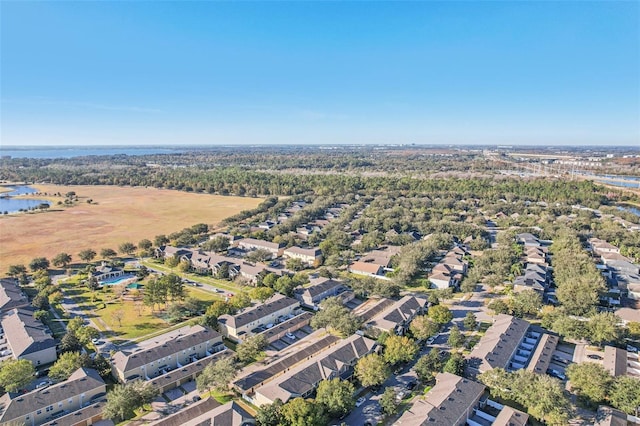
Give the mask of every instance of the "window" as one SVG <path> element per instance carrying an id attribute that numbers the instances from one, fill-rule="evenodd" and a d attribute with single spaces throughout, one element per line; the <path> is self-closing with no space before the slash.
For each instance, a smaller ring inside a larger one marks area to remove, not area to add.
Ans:
<path id="1" fill-rule="evenodd" d="M 40 415 L 42 412 L 42 410 L 39 410 L 35 413 L 38 415 Z"/>
<path id="2" fill-rule="evenodd" d="M 51 405 L 45 408 L 47 409 L 45 410 L 46 412 L 53 411 L 53 406 Z"/>
<path id="3" fill-rule="evenodd" d="M 64 403 L 60 402 L 58 404 L 58 408 L 62 408 L 63 404 Z"/>
<path id="4" fill-rule="evenodd" d="M 73 402 L 73 398 L 70 398 L 68 401 L 69 404 L 72 404 Z"/>

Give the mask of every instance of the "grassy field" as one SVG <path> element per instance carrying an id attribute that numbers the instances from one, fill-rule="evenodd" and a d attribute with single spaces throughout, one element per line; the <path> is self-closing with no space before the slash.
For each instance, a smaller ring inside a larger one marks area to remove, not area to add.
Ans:
<path id="1" fill-rule="evenodd" d="M 60 283 L 65 294 L 73 299 L 89 317 L 93 319 L 97 327 L 105 331 L 104 324 L 114 333 L 106 333 L 116 341 L 134 339 L 160 331 L 166 332 L 168 328 L 178 326 L 169 324 L 163 317 L 162 311 L 152 312 L 151 308 L 137 305 L 132 300 L 117 300 L 112 288 L 106 287 L 93 293 L 85 286 L 78 284 L 79 280 L 74 277 Z M 223 300 L 221 296 L 197 288 L 185 287 L 187 295 L 204 302 L 210 302 L 214 300 Z M 122 311 L 123 316 L 120 322 L 115 318 L 114 312 Z"/>
<path id="2" fill-rule="evenodd" d="M 77 253 L 88 247 L 98 252 L 103 248 L 117 249 L 119 244 L 128 241 L 135 243 L 144 238 L 153 239 L 155 235 L 172 233 L 197 223 L 216 224 L 225 218 L 243 210 L 255 208 L 262 200 L 258 198 L 230 197 L 137 187 L 32 185 L 42 192 L 51 193 L 75 191 L 80 199 L 77 206 L 59 209 L 54 205 L 49 212 L 10 215 L 0 217 L 0 273 L 5 272 L 11 264 L 27 264 L 35 257 L 43 256 L 50 259 L 60 252 L 67 252 L 77 260 Z M 92 199 L 94 204 L 87 204 L 87 199 Z"/>

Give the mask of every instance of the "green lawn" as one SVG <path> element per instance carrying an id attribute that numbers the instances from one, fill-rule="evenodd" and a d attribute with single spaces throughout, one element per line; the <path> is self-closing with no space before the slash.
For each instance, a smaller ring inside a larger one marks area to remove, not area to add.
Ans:
<path id="1" fill-rule="evenodd" d="M 238 292 L 244 288 L 230 281 L 217 279 L 210 276 L 206 276 L 193 273 L 180 271 L 176 268 L 170 268 L 161 263 L 150 260 L 143 260 L 141 263 L 147 267 L 159 270 L 168 273 L 173 273 L 183 278 L 189 279 L 206 285 L 210 285 L 215 287 L 233 292 Z"/>
<path id="2" fill-rule="evenodd" d="M 150 308 L 132 300 L 123 300 L 117 298 L 112 287 L 106 286 L 93 292 L 83 285 L 79 284 L 82 278 L 73 278 L 60 283 L 60 287 L 67 296 L 72 298 L 93 321 L 97 327 L 116 343 L 139 338 L 179 327 L 185 323 L 173 325 L 165 320 L 163 310 L 158 309 L 154 311 Z M 223 299 L 222 296 L 195 287 L 185 286 L 187 296 L 193 297 L 201 301 L 206 302 Z M 119 320 L 118 315 L 122 316 Z"/>

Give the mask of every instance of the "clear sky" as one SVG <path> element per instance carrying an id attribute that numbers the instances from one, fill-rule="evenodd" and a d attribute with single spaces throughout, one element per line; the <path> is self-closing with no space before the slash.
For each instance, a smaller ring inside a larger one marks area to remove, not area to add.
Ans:
<path id="1" fill-rule="evenodd" d="M 271 144 L 406 143 L 640 145 L 640 1 L 442 1 L 385 2 L 379 1 L 150 2 L 134 1 L 102 2 L 4 1 L 0 2 L 1 28 L 0 133 L 2 145 L 209 144 Z"/>

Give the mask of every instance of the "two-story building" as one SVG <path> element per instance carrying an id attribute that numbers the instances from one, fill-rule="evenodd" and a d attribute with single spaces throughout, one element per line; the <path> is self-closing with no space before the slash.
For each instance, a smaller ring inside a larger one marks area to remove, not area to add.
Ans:
<path id="1" fill-rule="evenodd" d="M 312 308 L 316 307 L 321 301 L 329 297 L 333 297 L 348 290 L 343 281 L 326 278 L 318 278 L 316 279 L 312 279 L 309 286 L 296 289 L 294 296 L 298 300 L 305 306 Z"/>
<path id="2" fill-rule="evenodd" d="M 73 373 L 67 380 L 54 385 L 29 392 L 11 399 L 8 392 L 0 398 L 0 424 L 8 424 L 12 423 L 38 426 L 62 417 L 74 412 L 94 402 L 106 398 L 106 386 L 104 381 L 94 369 L 80 368 Z M 88 419 L 81 415 L 75 419 L 78 424 Z"/>
<path id="3" fill-rule="evenodd" d="M 28 299 L 18 284 L 17 280 L 10 278 L 2 278 L 0 281 L 0 313 L 3 313 L 15 308 L 24 307 L 29 305 Z"/>
<path id="4" fill-rule="evenodd" d="M 322 260 L 322 252 L 318 247 L 304 248 L 294 246 L 284 250 L 283 255 L 285 258 L 289 258 L 300 259 L 305 265 L 314 267 L 319 266 Z"/>
<path id="5" fill-rule="evenodd" d="M 321 381 L 336 378 L 347 379 L 352 375 L 354 366 L 361 357 L 374 352 L 377 344 L 374 340 L 355 334 L 317 354 L 310 359 L 292 368 L 288 371 L 256 389 L 253 399 L 253 403 L 259 406 L 273 403 L 277 398 L 284 402 L 297 397 L 307 397 L 313 393 Z"/>
<path id="6" fill-rule="evenodd" d="M 144 341 L 118 351 L 112 358 L 112 373 L 117 380 L 124 383 L 139 378 L 146 380 L 165 374 L 170 371 L 184 366 L 225 349 L 220 333 L 207 327 L 198 325 L 184 327 Z"/>
<path id="7" fill-rule="evenodd" d="M 1 323 L 4 331 L 8 347 L 11 351 L 14 359 L 26 359 L 32 362 L 36 366 L 52 363 L 57 359 L 56 347 L 57 343 L 48 330 L 40 321 L 33 318 L 34 309 L 30 307 L 17 308 L 5 313 Z"/>
<path id="8" fill-rule="evenodd" d="M 426 298 L 411 295 L 407 295 L 386 308 L 375 316 L 365 324 L 366 328 L 382 332 L 394 333 L 402 336 L 407 331 L 412 320 L 417 316 L 427 312 L 428 302 Z"/>
<path id="9" fill-rule="evenodd" d="M 280 294 L 275 294 L 263 303 L 246 309 L 234 315 L 225 314 L 218 317 L 219 330 L 224 336 L 237 341 L 241 341 L 245 338 L 253 334 L 252 330 L 261 326 L 272 326 L 276 324 L 279 317 L 283 317 L 291 315 L 300 307 L 300 302 L 296 300 Z"/>
<path id="10" fill-rule="evenodd" d="M 393 425 L 398 426 L 481 426 L 485 425 L 502 426 L 525 426 L 528 422 L 528 414 L 507 406 L 488 400 L 485 393 L 485 385 L 450 373 L 439 373 L 436 377 L 436 384 L 423 396 L 419 396 L 413 400 L 412 404 Z"/>
<path id="11" fill-rule="evenodd" d="M 259 250 L 264 250 L 272 254 L 272 258 L 278 257 L 282 255 L 284 250 L 284 245 L 279 243 L 275 243 L 251 238 L 244 238 L 238 242 L 238 247 L 248 251 Z"/>

